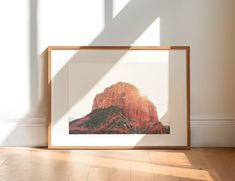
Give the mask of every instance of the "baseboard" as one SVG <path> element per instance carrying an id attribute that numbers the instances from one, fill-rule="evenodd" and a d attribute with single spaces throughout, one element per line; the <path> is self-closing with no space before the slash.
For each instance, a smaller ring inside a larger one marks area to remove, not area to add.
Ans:
<path id="1" fill-rule="evenodd" d="M 0 146 L 18 146 L 37 147 L 46 146 L 47 144 L 47 125 L 48 127 L 47 121 L 47 117 L 26 117 L 28 118 L 16 119 L 0 119 L 0 125 L 1 129 L 0 134 Z"/>
<path id="2" fill-rule="evenodd" d="M 191 139 L 192 147 L 235 147 L 235 117 L 219 116 L 192 116 L 191 121 Z"/>
<path id="3" fill-rule="evenodd" d="M 235 147 L 235 117 L 228 117 L 222 116 L 218 117 L 208 116 L 193 116 L 191 119 L 191 139 L 192 147 Z M 47 146 L 47 117 L 30 117 L 25 119 L 17 120 L 19 119 L 14 120 L 10 119 L 0 119 L 0 125 L 1 129 L 0 134 L 0 146 L 19 146 L 36 147 L 40 147 Z"/>

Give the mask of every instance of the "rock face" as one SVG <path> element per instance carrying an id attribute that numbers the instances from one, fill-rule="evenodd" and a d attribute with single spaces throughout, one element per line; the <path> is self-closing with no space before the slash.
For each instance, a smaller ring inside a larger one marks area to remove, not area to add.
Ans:
<path id="1" fill-rule="evenodd" d="M 158 119 L 156 108 L 152 102 L 145 96 L 141 95 L 136 87 L 128 83 L 123 82 L 119 82 L 105 89 L 103 93 L 97 94 L 94 99 L 91 112 L 82 118 L 76 119 L 69 123 L 69 133 L 72 134 L 168 134 L 170 130 L 170 126 L 163 126 L 161 122 Z"/>
<path id="2" fill-rule="evenodd" d="M 124 112 L 124 114 L 136 124 L 140 124 L 147 121 L 158 121 L 158 118 L 156 108 L 152 102 L 150 102 L 146 96 L 142 96 L 137 88 L 131 84 L 122 82 L 118 82 L 110 87 L 106 88 L 103 93 L 98 94 L 95 98 L 93 103 L 92 110 L 98 109 L 101 108 L 106 108 L 112 105 L 121 108 Z"/>

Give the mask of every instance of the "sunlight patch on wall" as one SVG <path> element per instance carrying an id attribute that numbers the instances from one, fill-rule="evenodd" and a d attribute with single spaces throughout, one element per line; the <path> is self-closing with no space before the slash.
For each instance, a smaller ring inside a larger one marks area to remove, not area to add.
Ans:
<path id="1" fill-rule="evenodd" d="M 12 119 L 16 119 L 21 118 L 30 111 L 30 107 L 29 76 L 29 68 L 28 43 L 29 39 L 28 34 L 28 15 L 29 17 L 28 10 L 28 1 L 16 1 L 11 0 L 7 1 L 1 2 L 0 9 L 0 20 L 1 24 L 0 45 L 1 52 L 0 71 L 1 92 L 0 97 L 0 118 L 4 120 L 5 118 Z"/>
<path id="2" fill-rule="evenodd" d="M 159 17 L 154 21 L 153 22 L 147 29 L 146 27 L 146 29 L 134 42 L 132 45 L 147 46 L 160 46 L 160 17 Z"/>
<path id="3" fill-rule="evenodd" d="M 1 129 L 0 134 L 0 144 L 4 144 L 6 141 L 6 140 L 12 133 L 16 128 L 18 124 L 16 122 L 12 123 L 9 121 L 2 123 L 0 121 L 0 127 L 4 128 L 5 129 Z"/>
<path id="4" fill-rule="evenodd" d="M 103 15 L 104 7 L 103 0 L 98 0 L 94 1 L 90 0 L 85 1 L 79 0 L 75 0 L 65 1 L 49 0 L 51 1 L 44 0 L 40 0 L 38 10 L 38 31 L 39 47 L 39 51 L 42 52 L 46 49 L 48 45 L 59 45 L 68 46 L 87 45 L 95 39 L 99 33 L 103 30 L 104 26 L 104 22 Z"/>

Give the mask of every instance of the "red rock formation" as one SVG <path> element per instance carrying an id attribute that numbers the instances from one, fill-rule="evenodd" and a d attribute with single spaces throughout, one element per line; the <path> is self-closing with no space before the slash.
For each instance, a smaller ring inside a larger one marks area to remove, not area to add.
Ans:
<path id="1" fill-rule="evenodd" d="M 139 90 L 134 86 L 128 83 L 122 82 L 118 82 L 110 87 L 106 88 L 103 93 L 97 94 L 93 102 L 92 111 L 101 108 L 106 108 L 112 105 L 121 108 L 126 116 L 133 121 L 133 125 L 136 126 L 141 126 L 147 122 L 149 121 L 158 122 L 158 118 L 156 108 L 152 102 L 148 100 L 147 96 L 142 96 L 139 92 Z"/>

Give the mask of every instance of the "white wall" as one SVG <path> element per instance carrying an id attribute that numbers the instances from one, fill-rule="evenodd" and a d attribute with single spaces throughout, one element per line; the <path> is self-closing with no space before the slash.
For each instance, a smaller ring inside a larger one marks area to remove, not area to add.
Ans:
<path id="1" fill-rule="evenodd" d="M 191 45 L 191 108 L 192 146 L 235 146 L 235 93 L 235 43 L 235 20 L 235 0 L 229 0 L 121 0 L 46 0 L 9 0 L 0 2 L 0 48 L 1 52 L 0 71 L 1 92 L 0 97 L 0 145 L 9 146 L 47 146 L 47 105 L 46 82 L 46 47 L 52 45 Z"/>

